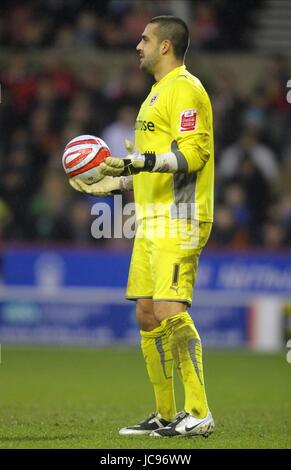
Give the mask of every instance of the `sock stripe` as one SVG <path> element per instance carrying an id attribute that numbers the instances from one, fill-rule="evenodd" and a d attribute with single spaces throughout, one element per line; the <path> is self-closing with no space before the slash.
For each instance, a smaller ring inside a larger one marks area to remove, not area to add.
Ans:
<path id="1" fill-rule="evenodd" d="M 191 338 L 193 339 L 189 339 L 188 344 L 188 348 L 190 356 L 192 362 L 197 375 L 199 381 L 202 386 L 203 386 L 203 382 L 202 382 L 199 369 L 198 364 L 196 357 L 196 346 L 197 344 L 201 344 L 201 341 L 200 340 L 196 338 Z"/>
<path id="2" fill-rule="evenodd" d="M 155 339 L 155 344 L 158 352 L 160 356 L 160 359 L 164 375 L 166 379 L 169 379 L 173 377 L 171 376 L 167 376 L 166 368 L 165 366 L 166 362 L 165 357 L 165 352 L 163 348 L 162 337 L 159 337 Z"/>

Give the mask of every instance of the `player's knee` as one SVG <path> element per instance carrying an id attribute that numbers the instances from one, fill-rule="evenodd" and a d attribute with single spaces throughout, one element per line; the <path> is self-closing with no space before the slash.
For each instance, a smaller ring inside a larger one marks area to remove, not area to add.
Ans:
<path id="1" fill-rule="evenodd" d="M 154 315 L 153 307 L 153 303 L 152 300 L 148 299 L 140 299 L 137 301 L 136 308 L 136 317 L 141 330 L 146 331 L 150 331 L 158 327 L 159 323 L 156 319 Z"/>
<path id="2" fill-rule="evenodd" d="M 154 315 L 157 321 L 160 322 L 172 316 L 185 311 L 187 310 L 187 304 L 183 302 L 177 301 L 178 302 L 172 301 L 155 301 L 153 307 Z"/>

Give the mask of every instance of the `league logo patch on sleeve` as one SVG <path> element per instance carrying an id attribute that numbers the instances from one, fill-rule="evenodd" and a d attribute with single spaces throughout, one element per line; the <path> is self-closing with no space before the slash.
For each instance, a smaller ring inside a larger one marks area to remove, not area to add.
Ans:
<path id="1" fill-rule="evenodd" d="M 192 131 L 196 129 L 197 117 L 197 111 L 193 109 L 191 110 L 185 110 L 180 113 L 180 127 L 179 132 Z"/>
<path id="2" fill-rule="evenodd" d="M 158 97 L 158 94 L 155 94 L 151 99 L 149 103 L 149 106 L 153 105 L 156 101 Z"/>

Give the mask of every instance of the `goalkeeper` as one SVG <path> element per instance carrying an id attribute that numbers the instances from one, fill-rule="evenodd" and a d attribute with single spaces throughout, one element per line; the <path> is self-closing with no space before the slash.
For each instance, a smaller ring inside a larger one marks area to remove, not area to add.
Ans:
<path id="1" fill-rule="evenodd" d="M 136 301 L 136 316 L 140 326 L 141 346 L 150 380 L 153 386 L 156 402 L 156 411 L 141 422 L 124 427 L 118 432 L 122 435 L 150 435 L 154 437 L 208 435 L 213 431 L 214 423 L 207 401 L 203 373 L 201 340 L 192 319 L 187 310 L 191 306 L 193 289 L 197 272 L 199 256 L 209 237 L 213 219 L 213 198 L 214 164 L 212 112 L 209 98 L 200 81 L 188 72 L 184 64 L 184 58 L 189 45 L 189 31 L 183 20 L 173 16 L 160 16 L 152 19 L 146 27 L 136 48 L 140 57 L 140 68 L 155 77 L 155 83 L 139 110 L 135 127 L 135 148 L 127 142 L 128 156 L 124 159 L 110 156 L 101 164 L 104 180 L 89 186 L 81 182 L 70 181 L 74 188 L 97 196 L 133 189 L 136 208 L 137 231 L 131 261 L 126 297 Z M 173 383 L 173 367 L 175 363 L 184 386 L 185 397 L 184 410 L 177 414 Z M 160 228 L 164 228 L 164 236 L 156 236 Z"/>

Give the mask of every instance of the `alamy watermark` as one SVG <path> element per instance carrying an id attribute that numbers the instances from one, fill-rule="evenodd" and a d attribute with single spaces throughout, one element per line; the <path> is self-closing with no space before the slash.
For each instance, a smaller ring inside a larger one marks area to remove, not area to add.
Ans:
<path id="1" fill-rule="evenodd" d="M 131 202 L 123 205 L 122 200 L 122 195 L 115 195 L 113 198 L 113 205 L 105 202 L 97 202 L 92 206 L 91 215 L 96 216 L 91 226 L 91 234 L 94 239 L 107 238 L 125 238 L 130 240 L 134 238 L 142 237 L 166 239 L 179 239 L 184 248 L 195 247 L 199 241 L 199 224 L 198 220 L 199 216 L 198 205 L 194 203 L 164 204 L 160 203 L 149 203 L 144 206 Z"/>
<path id="2" fill-rule="evenodd" d="M 291 339 L 290 338 L 287 342 L 286 347 L 289 348 L 290 348 L 290 349 L 287 353 L 286 358 L 288 363 L 291 364 Z"/>

